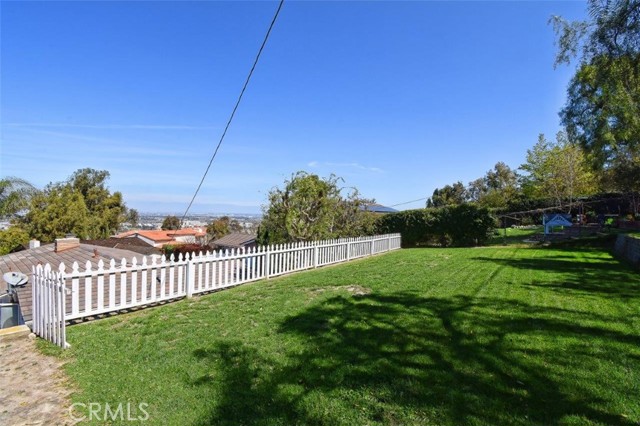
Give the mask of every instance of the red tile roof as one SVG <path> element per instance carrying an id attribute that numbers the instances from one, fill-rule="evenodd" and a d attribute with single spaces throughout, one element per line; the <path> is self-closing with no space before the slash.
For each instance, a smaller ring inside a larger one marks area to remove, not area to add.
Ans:
<path id="1" fill-rule="evenodd" d="M 144 237 L 157 243 L 164 243 L 172 241 L 177 237 L 191 236 L 198 237 L 202 237 L 206 235 L 206 230 L 203 228 L 184 228 L 186 229 L 174 230 L 137 230 L 129 231 L 116 235 L 115 238 L 122 238 L 135 237 L 138 235 Z"/>

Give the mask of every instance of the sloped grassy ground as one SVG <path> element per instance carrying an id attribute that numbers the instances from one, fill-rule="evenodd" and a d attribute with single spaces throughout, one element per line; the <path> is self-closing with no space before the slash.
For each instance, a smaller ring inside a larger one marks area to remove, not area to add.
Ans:
<path id="1" fill-rule="evenodd" d="M 589 245 L 542 248 L 419 249 L 395 251 L 375 258 L 256 283 L 140 312 L 67 328 L 72 349 L 58 355 L 68 359 L 66 370 L 81 391 L 73 397 L 75 402 L 147 403 L 150 419 L 143 424 L 182 425 L 339 425 L 389 424 L 422 425 L 590 425 L 637 425 L 640 420 L 640 274 L 612 257 L 595 242 Z"/>

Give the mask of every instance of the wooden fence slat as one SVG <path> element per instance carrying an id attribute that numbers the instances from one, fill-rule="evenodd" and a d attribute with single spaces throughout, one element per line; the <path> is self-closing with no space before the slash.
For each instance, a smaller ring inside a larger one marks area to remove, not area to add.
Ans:
<path id="1" fill-rule="evenodd" d="M 116 304 L 116 275 L 114 274 L 115 270 L 115 259 L 111 259 L 109 266 L 109 272 L 108 270 L 109 278 L 109 303 L 108 305 L 110 310 L 115 310 L 117 305 Z"/>
<path id="2" fill-rule="evenodd" d="M 98 271 L 97 282 L 97 305 L 96 310 L 100 311 L 104 310 L 104 263 L 102 259 L 98 262 L 98 268 L 97 273 Z"/>
<path id="3" fill-rule="evenodd" d="M 141 287 L 141 291 L 140 296 L 142 304 L 146 304 L 148 301 L 147 288 L 148 282 L 147 278 L 148 272 L 147 256 L 142 256 L 142 267 L 140 275 L 141 277 L 140 281 Z"/>

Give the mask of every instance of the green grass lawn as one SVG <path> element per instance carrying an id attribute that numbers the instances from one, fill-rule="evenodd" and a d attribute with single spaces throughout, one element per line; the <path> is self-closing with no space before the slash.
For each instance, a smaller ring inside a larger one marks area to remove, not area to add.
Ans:
<path id="1" fill-rule="evenodd" d="M 495 230 L 494 233 L 489 240 L 488 245 L 493 246 L 507 245 L 522 244 L 524 240 L 536 234 L 544 233 L 544 229 L 541 225 L 537 227 L 528 229 L 506 228 L 500 228 Z"/>
<path id="2" fill-rule="evenodd" d="M 415 249 L 398 251 L 362 261 L 250 284 L 140 312 L 67 328 L 71 349 L 58 355 L 68 359 L 66 370 L 78 389 L 74 402 L 148 403 L 149 421 L 143 424 L 180 425 L 254 424 L 261 425 L 468 425 L 637 425 L 640 421 L 640 275 L 591 242 L 592 246 L 544 248 Z"/>

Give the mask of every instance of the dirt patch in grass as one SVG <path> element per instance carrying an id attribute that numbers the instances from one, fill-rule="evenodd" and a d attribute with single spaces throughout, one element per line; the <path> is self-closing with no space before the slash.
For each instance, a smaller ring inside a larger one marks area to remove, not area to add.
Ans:
<path id="1" fill-rule="evenodd" d="M 0 369 L 0 402 L 0 425 L 75 425 L 67 411 L 71 405 L 69 397 L 71 391 L 61 367 L 63 363 L 60 359 L 41 354 L 36 347 L 35 341 L 25 338 L 0 343 L 0 351 L 2 362 Z"/>
<path id="2" fill-rule="evenodd" d="M 354 296 L 362 296 L 367 295 L 371 293 L 371 289 L 370 288 L 354 284 L 353 285 L 339 286 L 330 286 L 319 288 L 314 289 L 309 292 L 312 296 L 316 296 L 323 293 L 327 291 L 340 291 L 344 290 L 350 292 Z"/>
<path id="3" fill-rule="evenodd" d="M 357 285 L 351 285 L 344 288 L 355 296 L 361 296 L 366 295 L 371 293 L 371 289 L 369 288 Z"/>

